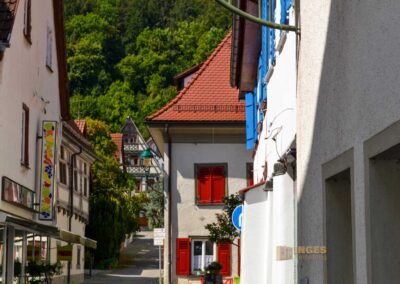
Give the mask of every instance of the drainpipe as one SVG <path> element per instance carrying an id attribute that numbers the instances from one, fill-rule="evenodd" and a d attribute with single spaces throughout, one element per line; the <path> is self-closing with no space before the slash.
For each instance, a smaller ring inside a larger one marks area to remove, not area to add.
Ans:
<path id="1" fill-rule="evenodd" d="M 168 283 L 171 284 L 172 282 L 172 273 L 171 269 L 172 263 L 172 213 L 172 193 L 171 186 L 172 182 L 171 179 L 172 169 L 171 171 L 172 163 L 172 147 L 171 138 L 168 125 L 166 125 L 166 129 L 165 131 L 167 136 L 168 142 L 168 172 L 169 170 L 168 177 L 168 189 L 167 193 L 168 207 L 168 233 L 169 237 L 168 252 Z"/>
<path id="2" fill-rule="evenodd" d="M 71 156 L 69 168 L 70 180 L 69 186 L 70 200 L 69 204 L 70 210 L 69 222 L 68 226 L 70 233 L 72 229 L 73 205 L 73 194 L 74 188 L 73 190 L 74 176 L 73 172 L 74 170 L 74 163 L 76 159 L 76 156 L 80 155 L 82 152 L 82 147 L 80 146 L 78 152 L 72 154 Z M 71 283 L 71 268 L 72 264 L 71 261 L 68 261 L 68 266 L 67 283 Z"/>

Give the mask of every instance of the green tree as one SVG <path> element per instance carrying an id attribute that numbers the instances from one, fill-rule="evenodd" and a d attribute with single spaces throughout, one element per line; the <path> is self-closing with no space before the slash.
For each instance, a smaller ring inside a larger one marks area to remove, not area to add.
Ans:
<path id="1" fill-rule="evenodd" d="M 128 234 L 136 232 L 139 228 L 137 220 L 146 200 L 144 196 L 132 196 L 131 192 L 133 188 L 133 180 L 129 175 L 121 171 L 120 167 L 116 160 L 113 156 L 116 149 L 116 145 L 110 138 L 110 134 L 108 126 L 103 122 L 97 120 L 87 119 L 87 131 L 88 137 L 93 144 L 96 153 L 99 159 L 92 168 L 93 186 L 89 201 L 89 224 L 86 229 L 88 236 L 97 240 L 98 247 L 95 253 L 95 263 L 100 267 L 107 266 L 112 263 L 116 264 L 118 261 L 121 243 Z"/>
<path id="2" fill-rule="evenodd" d="M 209 240 L 213 242 L 220 243 L 224 243 L 228 242 L 234 244 L 235 239 L 240 236 L 239 231 L 233 226 L 232 219 L 232 214 L 235 208 L 242 203 L 240 199 L 239 194 L 233 194 L 224 198 L 224 204 L 223 213 L 216 213 L 216 222 L 211 223 L 206 225 L 205 227 L 209 232 Z"/>
<path id="3" fill-rule="evenodd" d="M 149 228 L 160 228 L 164 227 L 164 198 L 163 181 L 157 183 L 148 191 L 148 201 L 144 206 L 149 223 Z"/>

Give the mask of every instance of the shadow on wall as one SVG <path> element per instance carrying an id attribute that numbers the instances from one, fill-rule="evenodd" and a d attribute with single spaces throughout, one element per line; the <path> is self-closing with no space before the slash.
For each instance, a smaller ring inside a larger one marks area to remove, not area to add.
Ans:
<path id="1" fill-rule="evenodd" d="M 298 195 L 298 246 L 324 245 L 324 221 L 323 207 L 326 202 L 323 192 L 322 165 L 355 146 L 361 148 L 364 141 L 400 119 L 400 96 L 398 92 L 400 84 L 400 62 L 399 58 L 400 34 L 398 30 L 400 23 L 400 2 L 391 0 L 373 1 L 332 1 L 328 4 L 312 1 L 302 1 L 301 14 L 301 28 L 298 99 L 298 139 L 299 167 L 303 167 L 299 172 Z M 311 283 L 325 283 L 324 276 L 325 259 L 321 258 L 310 260 L 299 260 L 299 279 L 308 277 Z M 327 283 L 353 283 L 353 279 L 343 279 L 339 282 L 329 278 Z M 391 283 L 384 278 L 374 279 L 377 283 Z M 315 21 L 328 18 L 326 31 L 324 24 Z M 309 125 L 314 123 L 311 133 L 307 133 Z M 321 47 L 324 48 L 322 58 L 319 57 Z M 362 159 L 357 159 L 355 163 L 363 163 Z M 396 276 L 400 278 L 400 272 L 397 268 Z M 397 258 L 387 256 L 397 263 Z M 318 86 L 318 91 L 314 92 L 314 86 Z M 386 275 L 394 276 L 392 272 Z"/>

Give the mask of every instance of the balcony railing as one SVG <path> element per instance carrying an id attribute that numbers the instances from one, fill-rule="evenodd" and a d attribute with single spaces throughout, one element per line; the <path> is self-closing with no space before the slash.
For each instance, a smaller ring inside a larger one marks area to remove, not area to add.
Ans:
<path id="1" fill-rule="evenodd" d="M 127 152 L 143 151 L 145 149 L 143 145 L 142 144 L 138 144 L 134 143 L 132 144 L 124 144 L 124 151 Z"/>
<path id="2" fill-rule="evenodd" d="M 139 176 L 144 177 L 146 174 L 145 167 L 141 166 L 126 166 L 126 172 L 135 176 Z M 160 171 L 157 167 L 153 166 L 151 166 L 149 171 L 148 174 L 149 177 L 156 176 L 160 175 Z"/>

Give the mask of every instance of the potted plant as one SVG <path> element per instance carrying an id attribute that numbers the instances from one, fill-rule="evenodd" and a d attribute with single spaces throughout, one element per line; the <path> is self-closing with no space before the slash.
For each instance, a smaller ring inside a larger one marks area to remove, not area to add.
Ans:
<path id="1" fill-rule="evenodd" d="M 218 262 L 212 262 L 206 267 L 205 272 L 206 270 L 205 279 L 205 284 L 222 284 L 222 277 L 220 274 L 220 270 L 222 269 L 222 265 Z"/>

